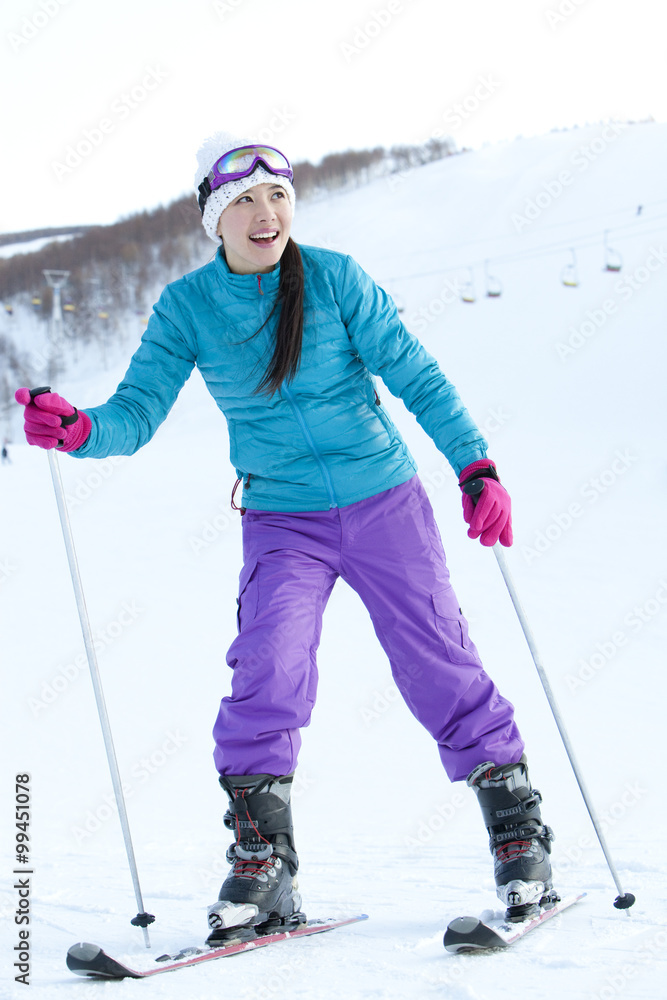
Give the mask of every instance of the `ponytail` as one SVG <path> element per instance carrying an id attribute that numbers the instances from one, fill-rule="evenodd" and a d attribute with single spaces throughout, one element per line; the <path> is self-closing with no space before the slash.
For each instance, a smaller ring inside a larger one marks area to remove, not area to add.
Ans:
<path id="1" fill-rule="evenodd" d="M 260 330 L 265 326 L 279 305 L 280 312 L 273 355 L 261 380 L 255 390 L 256 393 L 264 393 L 271 397 L 278 390 L 283 382 L 290 383 L 294 378 L 300 366 L 303 334 L 304 275 L 302 258 L 297 244 L 289 237 L 280 261 L 281 270 L 277 297 L 271 312 Z"/>

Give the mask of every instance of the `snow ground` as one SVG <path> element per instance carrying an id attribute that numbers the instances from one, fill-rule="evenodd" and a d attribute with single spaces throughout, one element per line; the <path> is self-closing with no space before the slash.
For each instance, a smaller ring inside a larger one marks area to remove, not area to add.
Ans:
<path id="1" fill-rule="evenodd" d="M 447 920 L 495 906 L 490 858 L 476 802 L 467 788 L 446 782 L 434 747 L 398 697 L 365 609 L 341 581 L 327 609 L 319 659 L 321 691 L 311 727 L 305 731 L 294 804 L 305 908 L 312 917 L 367 912 L 369 921 L 328 935 L 144 982 L 107 985 L 75 979 L 65 970 L 64 955 L 74 941 L 90 940 L 137 965 L 150 959 L 130 922 L 136 907 L 111 791 L 45 454 L 14 443 L 11 465 L 0 468 L 3 671 L 2 840 L 0 996 L 23 996 L 15 976 L 14 775 L 31 774 L 31 984 L 36 997 L 119 995 L 194 1000 L 218 991 L 228 998 L 452 998 L 456 1000 L 506 1000 L 520 993 L 541 1000 L 653 1000 L 664 995 L 667 931 L 664 797 L 653 781 L 667 688 L 663 667 L 667 597 L 664 515 L 667 480 L 664 398 L 667 217 L 664 212 L 666 126 L 642 124 L 612 136 L 601 126 L 490 147 L 298 208 L 294 234 L 300 242 L 344 248 L 405 304 L 404 321 L 437 357 L 481 426 L 514 502 L 515 543 L 508 560 L 623 882 L 638 898 L 630 914 L 612 908 L 615 893 L 492 553 L 466 538 L 455 481 L 444 460 L 399 402 L 383 396 L 417 459 L 440 524 L 456 590 L 488 670 L 516 707 L 535 783 L 544 795 L 544 818 L 555 828 L 554 865 L 559 888 L 587 890 L 587 899 L 505 954 L 451 957 L 441 947 Z M 156 914 L 150 956 L 199 940 L 225 870 L 224 798 L 212 767 L 210 734 L 219 698 L 230 690 L 224 654 L 233 636 L 241 528 L 228 503 L 234 475 L 228 461 L 226 429 L 196 375 L 152 443 L 133 458 L 99 463 L 60 460 L 127 802 L 146 908 Z M 89 356 L 63 378 L 57 389 L 82 407 L 104 401 L 124 373 L 128 345 L 106 372 Z M 625 259 L 620 274 L 602 271 L 603 230 Z M 479 299 L 470 305 L 450 295 L 472 266 Z M 497 300 L 483 296 L 483 261 L 505 286 Z M 576 247 L 580 287 L 565 288 L 559 275 Z M 540 209 L 534 222 L 516 222 L 530 200 Z M 573 176 L 558 197 L 547 198 L 564 170 Z"/>

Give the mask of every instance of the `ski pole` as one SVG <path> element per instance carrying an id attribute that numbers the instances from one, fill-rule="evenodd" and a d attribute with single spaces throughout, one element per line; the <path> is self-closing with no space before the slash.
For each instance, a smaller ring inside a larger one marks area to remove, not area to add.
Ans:
<path id="1" fill-rule="evenodd" d="M 619 894 L 613 903 L 617 909 L 627 909 L 635 903 L 635 895 L 623 891 L 618 873 L 612 859 L 598 818 L 590 796 L 588 792 L 560 711 L 543 664 L 512 578 L 501 546 L 499 542 L 492 547 L 506 586 L 513 604 L 553 716 L 582 796 L 606 861 Z M 484 478 L 469 481 L 463 488 L 464 492 L 472 497 L 475 504 L 484 487 Z"/>
<path id="2" fill-rule="evenodd" d="M 151 947 L 147 927 L 155 920 L 154 916 L 145 912 L 118 765 L 97 661 L 91 628 L 88 616 L 73 539 L 62 480 L 55 450 L 49 449 L 48 458 L 69 566 L 93 688 L 105 746 L 117 808 L 139 912 L 131 921 L 133 925 L 142 927 L 146 948 Z M 31 397 L 50 391 L 49 386 L 31 390 Z"/>

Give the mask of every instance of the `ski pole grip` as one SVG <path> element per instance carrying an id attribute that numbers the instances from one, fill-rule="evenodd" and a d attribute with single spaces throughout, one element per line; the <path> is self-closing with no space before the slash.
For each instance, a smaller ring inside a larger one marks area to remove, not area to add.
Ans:
<path id="1" fill-rule="evenodd" d="M 74 411 L 70 416 L 60 414 L 61 426 L 66 427 L 76 422 L 78 418 L 78 412 L 75 406 Z M 53 391 L 50 386 L 42 386 L 29 390 L 31 402 L 36 396 Z M 62 445 L 64 441 L 60 440 L 58 445 Z"/>
<path id="2" fill-rule="evenodd" d="M 462 491 L 471 497 L 475 505 L 476 505 L 484 488 L 484 478 L 478 478 L 469 481 L 462 486 Z"/>
<path id="3" fill-rule="evenodd" d="M 33 401 L 36 396 L 51 391 L 50 387 L 42 387 L 31 389 L 23 387 L 17 390 L 14 397 L 17 403 L 26 406 Z"/>

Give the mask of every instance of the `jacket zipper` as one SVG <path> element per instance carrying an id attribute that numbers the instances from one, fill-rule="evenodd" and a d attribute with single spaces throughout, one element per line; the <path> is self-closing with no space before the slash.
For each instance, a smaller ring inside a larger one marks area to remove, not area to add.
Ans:
<path id="1" fill-rule="evenodd" d="M 330 474 L 328 469 L 316 445 L 303 415 L 295 399 L 293 394 L 284 381 L 280 390 L 286 397 L 289 401 L 306 440 L 321 470 L 330 501 L 330 509 L 338 507 Z"/>
<path id="2" fill-rule="evenodd" d="M 294 396 L 284 382 L 280 389 L 289 401 L 306 440 L 320 468 L 330 500 L 330 508 L 337 508 L 337 503 L 330 474 L 328 469 L 316 445 L 303 415 L 296 402 Z M 257 273 L 257 278 L 259 293 L 265 295 L 261 286 L 261 274 Z"/>

